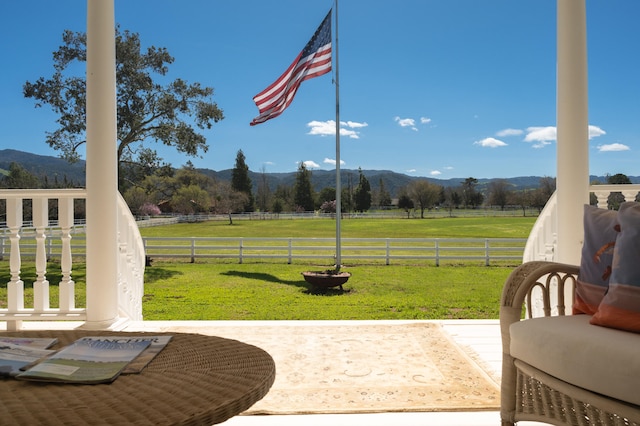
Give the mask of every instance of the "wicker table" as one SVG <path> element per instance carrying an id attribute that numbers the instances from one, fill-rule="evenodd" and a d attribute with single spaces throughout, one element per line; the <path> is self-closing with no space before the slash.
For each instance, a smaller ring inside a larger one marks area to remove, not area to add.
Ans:
<path id="1" fill-rule="evenodd" d="M 0 379 L 0 422 L 21 425 L 190 425 L 209 425 L 223 422 L 249 408 L 266 394 L 275 380 L 275 364 L 270 355 L 257 347 L 233 340 L 217 337 L 179 333 L 165 333 L 173 336 L 172 340 L 141 373 L 122 375 L 111 384 L 87 385 L 59 384 Z M 40 331 L 2 332 L 0 336 L 57 337 L 60 341 L 53 349 L 60 348 L 83 336 L 96 335 L 162 335 L 163 333 L 122 333 L 72 330 L 74 331 Z"/>

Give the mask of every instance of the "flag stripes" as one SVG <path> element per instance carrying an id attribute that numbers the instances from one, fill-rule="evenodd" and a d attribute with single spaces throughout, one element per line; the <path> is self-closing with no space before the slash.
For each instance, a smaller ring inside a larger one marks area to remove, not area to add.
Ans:
<path id="1" fill-rule="evenodd" d="M 332 59 L 331 32 L 331 10 L 327 15 L 309 42 L 283 74 L 273 83 L 253 98 L 260 113 L 250 124 L 256 125 L 278 116 L 290 105 L 301 83 L 306 80 L 323 75 L 331 71 Z"/>

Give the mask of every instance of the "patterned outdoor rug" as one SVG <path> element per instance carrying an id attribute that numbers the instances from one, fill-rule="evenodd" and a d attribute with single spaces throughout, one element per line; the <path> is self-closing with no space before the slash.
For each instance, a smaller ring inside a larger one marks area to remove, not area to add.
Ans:
<path id="1" fill-rule="evenodd" d="M 179 327 L 171 327 L 170 331 L 197 332 L 235 339 L 260 347 L 270 353 L 276 363 L 276 380 L 269 393 L 244 414 L 369 413 L 373 412 L 491 410 L 499 409 L 499 386 L 463 349 L 457 346 L 438 324 L 421 323 L 417 324 L 336 326 L 330 325 L 306 326 L 231 326 L 183 330 Z"/>

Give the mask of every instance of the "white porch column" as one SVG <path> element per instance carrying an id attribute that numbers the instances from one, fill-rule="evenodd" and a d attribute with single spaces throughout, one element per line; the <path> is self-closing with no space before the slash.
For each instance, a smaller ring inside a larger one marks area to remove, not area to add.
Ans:
<path id="1" fill-rule="evenodd" d="M 589 202 L 588 109 L 586 18 L 586 9 L 585 0 L 557 0 L 557 182 L 558 250 L 555 259 L 563 263 L 579 264 L 583 237 L 583 205 Z"/>
<path id="2" fill-rule="evenodd" d="M 115 53 L 115 33 L 114 0 L 87 0 L 87 97 L 86 124 L 87 142 L 86 146 L 87 222 L 87 290 L 87 320 L 83 328 L 98 329 L 109 328 L 118 321 L 117 274 L 118 245 L 117 240 L 117 161 Z"/>

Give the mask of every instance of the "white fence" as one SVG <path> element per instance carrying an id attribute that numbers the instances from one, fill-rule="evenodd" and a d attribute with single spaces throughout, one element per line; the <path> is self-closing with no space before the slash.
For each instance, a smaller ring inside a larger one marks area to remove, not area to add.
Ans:
<path id="1" fill-rule="evenodd" d="M 341 241 L 341 252 L 343 261 L 380 263 L 385 265 L 396 264 L 408 261 L 433 261 L 437 266 L 443 261 L 478 261 L 488 266 L 500 260 L 518 261 L 522 259 L 526 239 L 493 238 L 344 238 Z M 231 259 L 241 263 L 251 260 L 280 260 L 290 264 L 304 259 L 333 264 L 335 251 L 335 238 L 286 238 L 208 237 L 143 237 L 144 250 L 147 256 L 153 259 L 185 259 L 191 262 L 201 259 Z M 21 256 L 35 256 L 37 247 L 36 239 L 26 234 L 21 241 Z M 46 258 L 55 258 L 60 256 L 61 246 L 53 235 L 46 239 Z M 75 235 L 72 241 L 71 249 L 76 259 L 84 254 L 84 235 Z M 5 255 L 9 245 L 5 238 L 0 235 L 0 258 Z"/>

